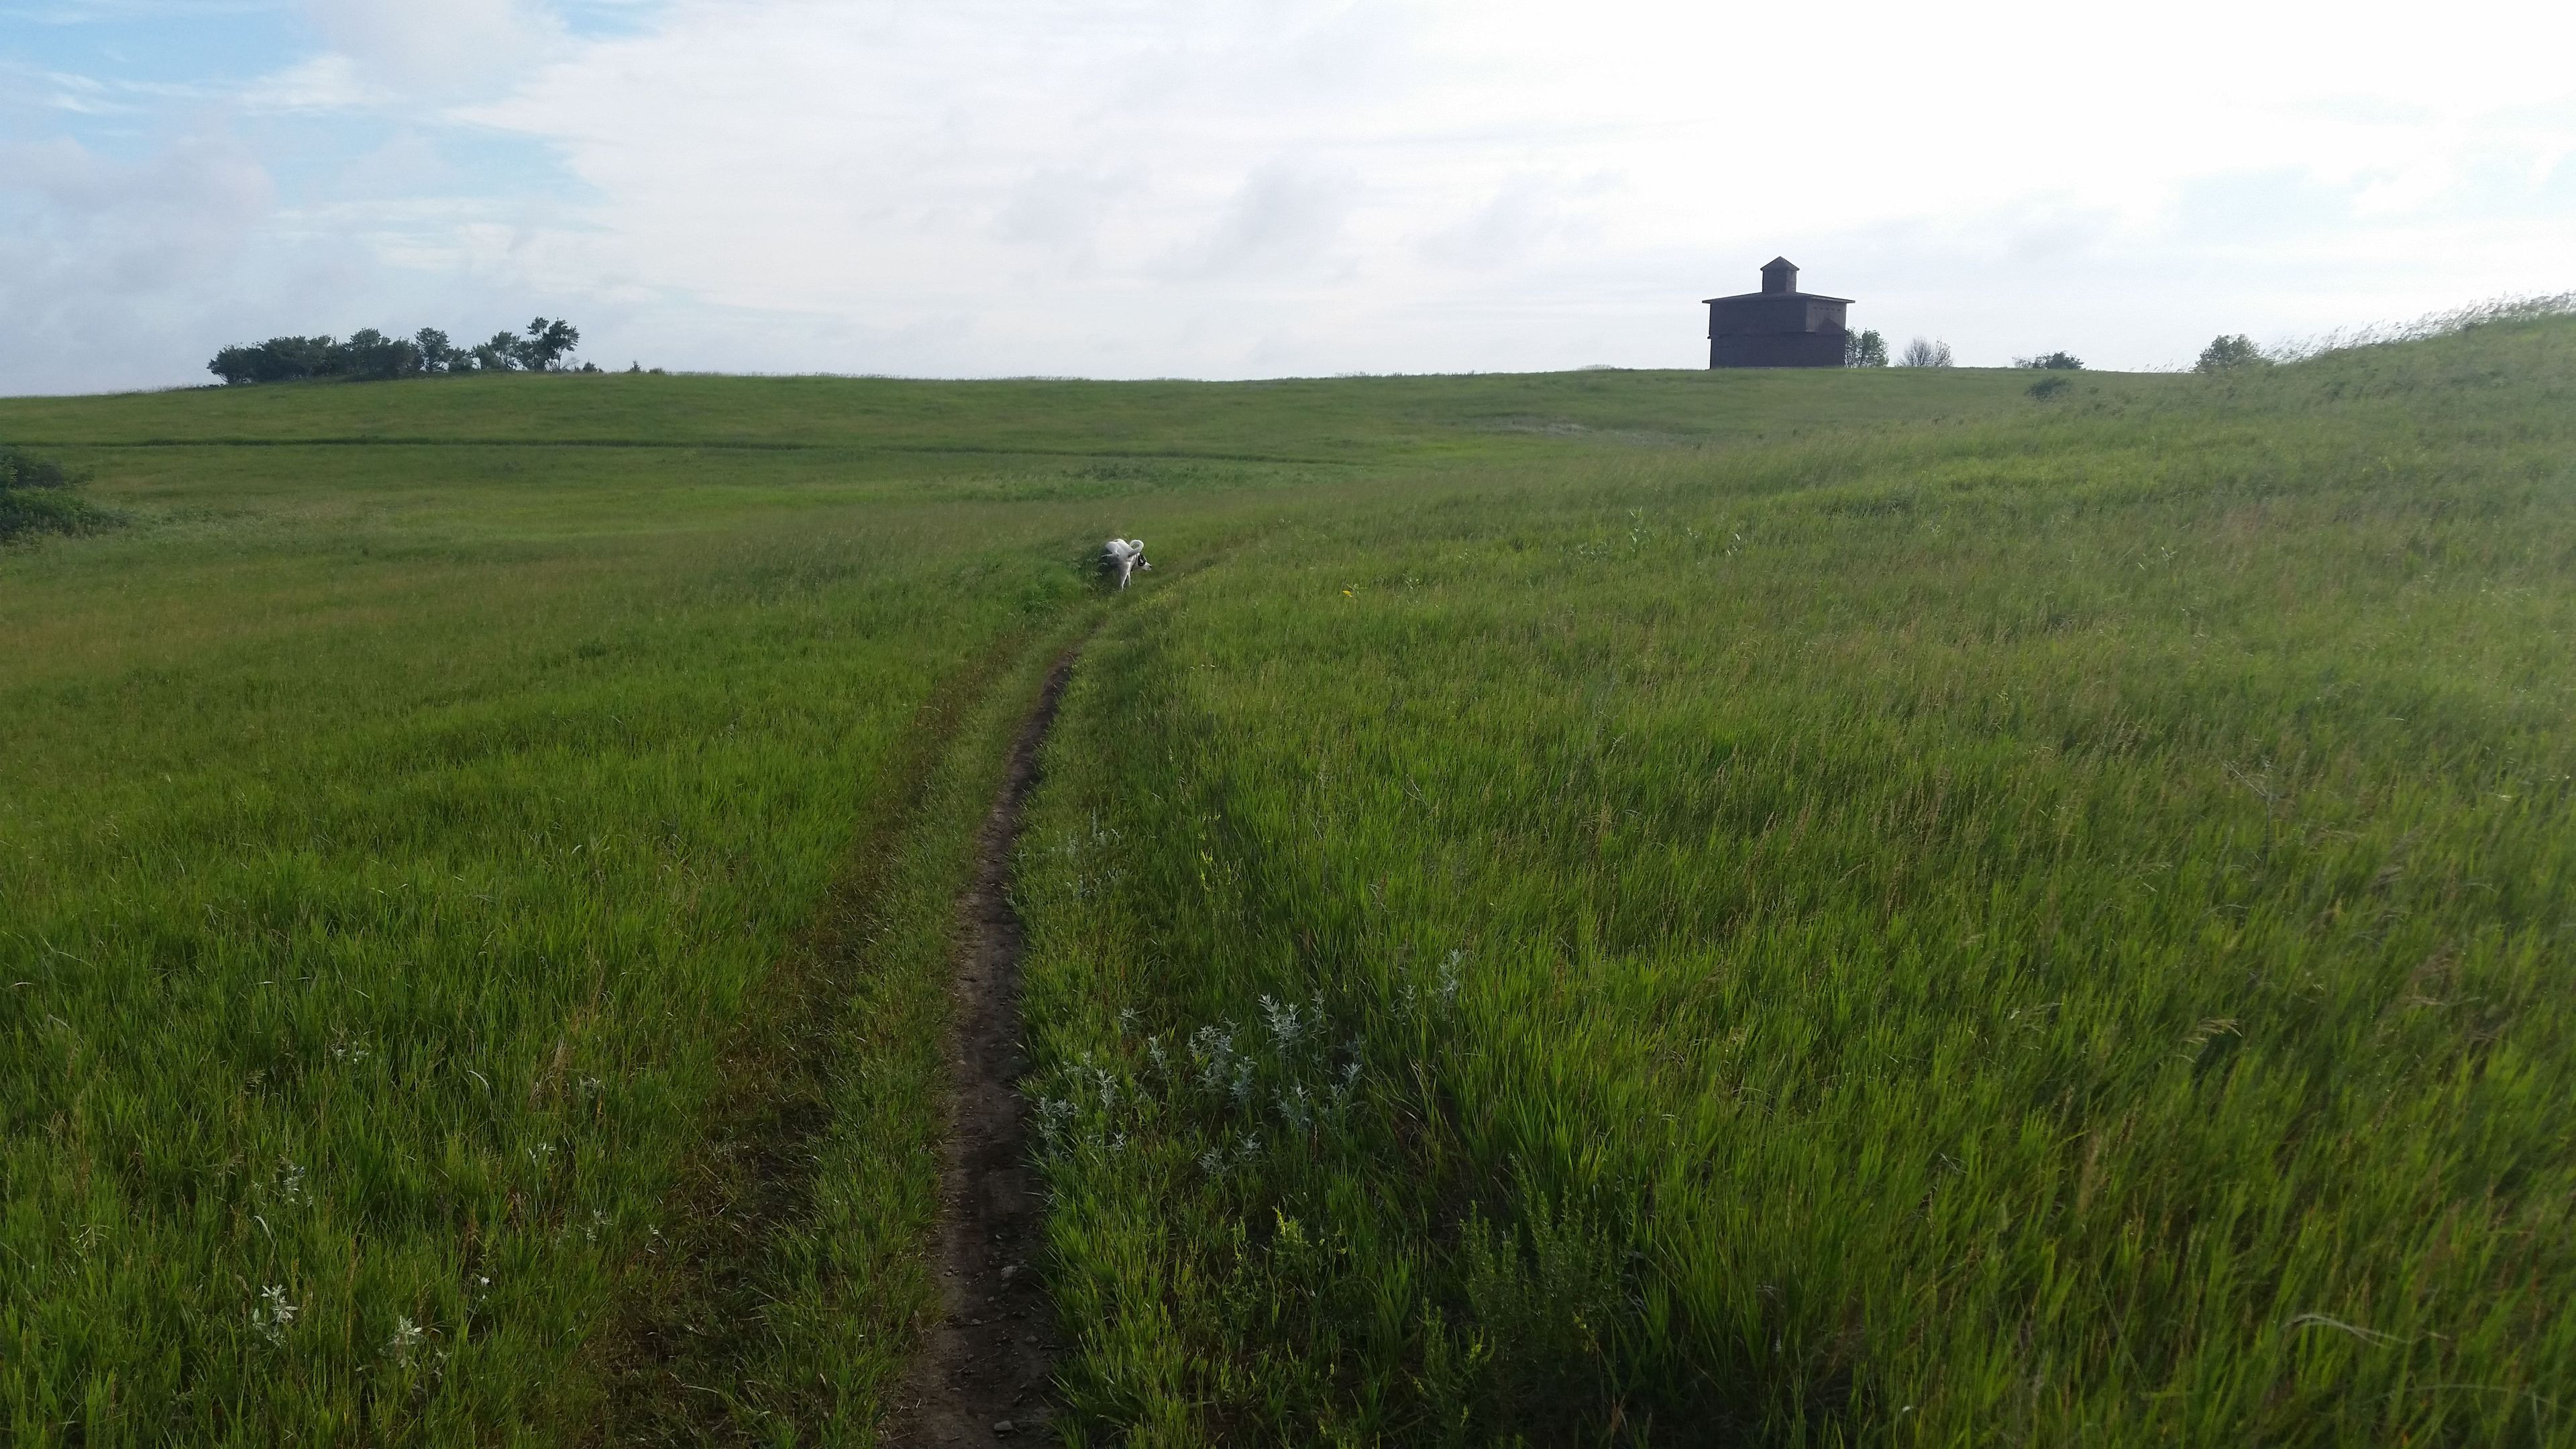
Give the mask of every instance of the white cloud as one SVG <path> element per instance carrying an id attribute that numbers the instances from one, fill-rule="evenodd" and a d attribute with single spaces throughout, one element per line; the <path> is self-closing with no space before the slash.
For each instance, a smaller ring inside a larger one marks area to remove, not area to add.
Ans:
<path id="1" fill-rule="evenodd" d="M 352 57 L 334 51 L 306 58 L 282 70 L 254 81 L 241 94 L 240 103 L 253 112 L 333 111 L 390 104 L 397 98 L 390 88 L 370 78 Z"/>
<path id="2" fill-rule="evenodd" d="M 1734 286 L 1774 250 L 1800 252 L 1817 287 L 1856 294 L 1940 296 L 1934 257 L 1981 258 L 1950 275 L 1994 321 L 1955 329 L 1998 361 L 2017 331 L 2096 331 L 2110 356 L 2152 361 L 2243 298 L 2176 312 L 2157 254 L 2226 247 L 2225 235 L 2174 233 L 2176 207 L 2206 178 L 2285 171 L 2343 191 L 2352 216 L 2418 220 L 2450 198 L 2466 154 L 2501 144 L 2536 176 L 2576 139 L 2570 80 L 2543 58 L 2568 21 L 2517 17 L 2529 39 L 2499 64 L 2490 28 L 2460 16 L 2422 36 L 2398 13 L 2197 3 L 2116 10 L 2002 2 L 1931 9 L 1850 0 L 1791 13 L 1616 3 L 1575 12 L 1522 0 L 1448 4 L 900 3 L 869 8 L 784 3 L 675 5 L 649 32 L 572 51 L 474 119 L 554 146 L 596 201 L 532 264 L 705 299 L 747 317 L 824 310 L 901 334 L 933 317 L 967 320 L 938 350 L 972 370 L 1244 371 L 1258 367 L 1542 366 L 1602 355 L 1685 365 L 1698 354 L 1692 300 Z M 2455 289 L 2548 285 L 2521 243 L 2496 236 L 2446 268 Z M 930 356 L 796 357 L 771 364 L 925 367 Z M 2413 307 L 2416 278 L 2391 275 L 2390 306 Z M 2509 127 L 2492 119 L 2504 93 L 2530 113 Z"/>
<path id="3" fill-rule="evenodd" d="M 194 350 L 185 322 L 193 296 L 226 288 L 275 200 L 271 177 L 245 147 L 229 137 L 208 136 L 183 141 L 137 163 L 119 162 L 66 139 L 32 143 L 0 143 L 0 318 L 5 318 L 9 345 L 0 351 L 0 390 L 54 390 L 127 384 L 179 371 L 160 359 Z"/>
<path id="4" fill-rule="evenodd" d="M 1948 337 L 1969 362 L 2064 346 L 2111 365 L 2186 360 L 2213 331 L 2311 332 L 2505 292 L 2565 289 L 2576 226 L 2576 9 L 2463 0 L 2434 23 L 2392 4 L 2194 0 L 2071 7 L 2037 0 L 1825 0 L 1802 8 L 1501 0 L 669 0 L 612 35 L 581 37 L 536 0 L 305 0 L 325 48 L 276 74 L 251 99 L 281 111 L 374 109 L 412 130 L 265 224 L 304 243 L 349 239 L 327 270 L 388 317 L 450 305 L 574 314 L 603 353 L 692 366 L 984 373 L 1202 374 L 1692 364 L 1703 356 L 1697 298 L 1749 286 L 1758 262 L 1786 251 L 1816 289 L 1860 298 L 1860 324 Z M 493 146 L 542 159 L 495 180 Z"/>
<path id="5" fill-rule="evenodd" d="M 331 55 L 378 85 L 407 92 L 432 94 L 493 88 L 515 79 L 519 70 L 562 42 L 562 25 L 550 12 L 515 0 L 304 0 L 304 10 L 331 50 Z"/>
<path id="6" fill-rule="evenodd" d="M 1257 272 L 1270 276 L 1304 273 L 1327 264 L 1353 206 L 1353 184 L 1347 177 L 1317 171 L 1283 159 L 1256 167 L 1215 217 L 1206 232 L 1166 256 L 1154 270 L 1179 279 L 1221 277 Z"/>

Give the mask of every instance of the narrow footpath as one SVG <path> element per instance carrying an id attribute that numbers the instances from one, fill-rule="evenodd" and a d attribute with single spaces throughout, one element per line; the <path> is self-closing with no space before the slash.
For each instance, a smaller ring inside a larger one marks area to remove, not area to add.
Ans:
<path id="1" fill-rule="evenodd" d="M 934 1255 L 942 1292 L 942 1315 L 925 1336 L 904 1410 L 895 1419 L 890 1442 L 913 1449 L 1024 1444 L 1043 1439 L 1054 1409 L 1049 1383 L 1056 1349 L 1051 1313 L 1033 1268 L 1042 1248 L 1042 1194 L 1030 1157 L 1018 1078 L 1025 1068 L 1019 1007 L 1024 930 L 1009 897 L 1012 859 L 1038 773 L 1038 756 L 1073 668 L 1075 653 L 1069 649 L 1055 664 L 1014 745 L 1007 774 L 978 840 L 973 882 L 960 904 L 963 928 L 949 1056 L 951 1078 Z"/>

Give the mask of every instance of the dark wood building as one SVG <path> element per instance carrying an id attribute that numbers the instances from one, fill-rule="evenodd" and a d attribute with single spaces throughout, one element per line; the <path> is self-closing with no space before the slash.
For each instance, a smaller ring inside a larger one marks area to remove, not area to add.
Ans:
<path id="1" fill-rule="evenodd" d="M 1710 368 L 1759 367 L 1837 367 L 1844 366 L 1847 299 L 1797 291 L 1797 267 L 1784 258 L 1775 258 L 1761 268 L 1762 286 L 1759 292 L 1706 299 L 1710 312 Z"/>

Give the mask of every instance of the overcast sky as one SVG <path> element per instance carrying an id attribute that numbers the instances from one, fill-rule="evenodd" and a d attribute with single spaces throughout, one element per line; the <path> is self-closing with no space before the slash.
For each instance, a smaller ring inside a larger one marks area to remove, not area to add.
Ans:
<path id="1" fill-rule="evenodd" d="M 2576 288 L 2576 4 L 2065 0 L 1720 4 L 1147 0 L 0 0 L 0 394 L 198 383 L 216 346 L 282 333 L 442 327 L 463 341 L 541 314 L 573 319 L 591 360 L 708 370 L 1209 377 L 1704 364 L 1705 296 L 1753 289 L 1761 262 L 1785 252 L 1809 289 L 1856 298 L 1852 325 L 1948 340 L 1968 365 L 2064 347 L 2103 367 L 2184 365 L 2218 331 L 2276 341 L 2498 296 Z"/>

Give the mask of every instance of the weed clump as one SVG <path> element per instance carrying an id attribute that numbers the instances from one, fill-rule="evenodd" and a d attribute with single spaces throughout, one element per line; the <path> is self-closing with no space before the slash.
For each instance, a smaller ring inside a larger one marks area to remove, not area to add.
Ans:
<path id="1" fill-rule="evenodd" d="M 75 535 L 100 531 L 121 521 L 117 515 L 78 496 L 77 490 L 89 481 L 90 473 L 13 448 L 0 447 L 0 543 L 43 533 Z"/>

